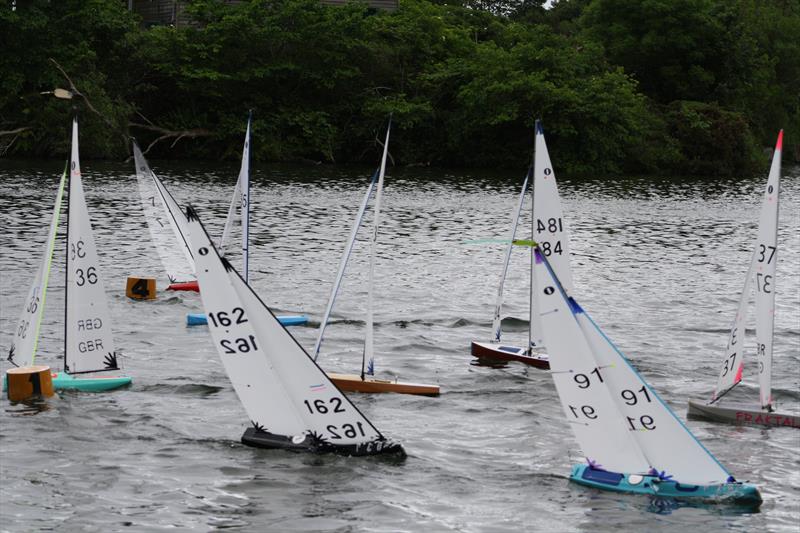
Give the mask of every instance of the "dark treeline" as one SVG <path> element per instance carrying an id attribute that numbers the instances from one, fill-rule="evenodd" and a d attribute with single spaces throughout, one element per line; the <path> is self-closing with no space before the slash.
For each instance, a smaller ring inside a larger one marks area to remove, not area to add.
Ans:
<path id="1" fill-rule="evenodd" d="M 127 136 L 134 135 L 144 147 L 161 138 L 149 151 L 155 157 L 238 158 L 248 109 L 255 110 L 253 158 L 263 161 L 375 162 L 377 150 L 376 136 L 392 112 L 396 125 L 390 150 L 397 164 L 523 168 L 531 155 L 534 119 L 543 119 L 552 152 L 565 175 L 619 173 L 733 175 L 765 171 L 764 147 L 773 145 L 778 128 L 786 129 L 787 160 L 797 157 L 800 135 L 800 0 L 562 0 L 545 10 L 543 0 L 457 1 L 403 0 L 395 12 L 377 12 L 358 2 L 341 7 L 325 7 L 316 0 L 254 0 L 230 6 L 216 0 L 194 0 L 189 8 L 196 25 L 144 28 L 121 0 L 18 0 L 3 2 L 0 11 L 0 152 L 13 156 L 65 157 L 69 117 L 77 107 L 82 121 L 81 148 L 85 157 L 122 158 L 128 154 Z M 57 87 L 79 92 L 72 100 L 58 99 L 47 93 Z"/>

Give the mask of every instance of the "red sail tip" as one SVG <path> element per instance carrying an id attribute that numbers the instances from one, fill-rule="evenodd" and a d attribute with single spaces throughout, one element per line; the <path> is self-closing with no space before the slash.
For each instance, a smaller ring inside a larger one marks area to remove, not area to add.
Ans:
<path id="1" fill-rule="evenodd" d="M 783 130 L 780 130 L 776 144 L 776 150 L 782 150 L 783 132 Z"/>

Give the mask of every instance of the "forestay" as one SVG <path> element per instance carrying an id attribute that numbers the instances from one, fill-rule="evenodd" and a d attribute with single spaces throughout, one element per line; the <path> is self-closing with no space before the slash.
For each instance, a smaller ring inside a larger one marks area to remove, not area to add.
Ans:
<path id="1" fill-rule="evenodd" d="M 236 216 L 236 211 L 238 206 L 242 232 L 242 251 L 244 280 L 249 281 L 249 222 L 250 200 L 249 196 L 250 184 L 249 168 L 250 164 L 250 145 L 252 112 L 248 118 L 240 170 L 229 209 L 219 247 L 221 252 L 225 253 Z"/>
<path id="2" fill-rule="evenodd" d="M 321 321 L 318 335 L 313 352 L 313 357 L 315 361 L 317 360 L 327 324 L 350 256 L 362 221 L 371 195 L 377 181 L 379 170 L 376 170 L 371 179 L 358 210 L 352 227 L 351 232 L 340 261 L 335 281 L 332 287 L 328 302 Z"/>
<path id="3" fill-rule="evenodd" d="M 383 439 L 381 434 L 335 386 L 295 340 L 280 324 L 272 313 L 226 260 L 219 256 L 192 208 L 187 211 L 192 248 L 197 259 L 197 275 L 212 337 L 233 385 L 255 427 L 271 433 L 289 436 L 314 435 L 333 445 L 351 445 L 366 444 Z"/>
<path id="4" fill-rule="evenodd" d="M 373 310 L 374 296 L 374 275 L 378 232 L 380 220 L 380 211 L 385 170 L 391 126 L 391 121 L 390 119 L 386 134 L 378 178 L 375 201 L 373 212 L 373 230 L 370 242 L 368 293 L 367 315 L 364 352 L 364 361 L 366 361 L 366 368 L 363 368 L 362 362 L 362 374 L 374 374 Z"/>
<path id="5" fill-rule="evenodd" d="M 169 212 L 168 203 L 174 201 L 165 190 L 160 180 L 150 168 L 137 143 L 133 140 L 133 148 L 137 179 L 144 213 L 153 242 L 169 279 L 171 283 L 190 281 L 194 279 L 194 266 L 193 259 L 186 246 L 184 238 L 180 230 L 180 222 Z M 176 210 L 182 216 L 176 203 Z"/>
<path id="6" fill-rule="evenodd" d="M 783 130 L 778 137 L 760 213 L 758 236 L 755 250 L 754 266 L 757 355 L 759 370 L 760 400 L 762 408 L 770 410 L 772 403 L 771 386 L 775 300 L 775 278 L 777 259 L 777 231 L 779 208 L 780 176 Z"/>
<path id="7" fill-rule="evenodd" d="M 730 475 L 695 438 L 628 362 L 573 298 L 567 295 L 541 251 L 537 247 L 535 265 L 538 287 L 537 291 L 544 334 L 550 357 L 551 370 L 568 420 L 572 423 L 578 441 L 589 459 L 606 470 L 629 474 L 656 470 L 663 476 L 671 476 L 681 483 L 703 484 L 728 482 Z"/>
<path id="8" fill-rule="evenodd" d="M 531 177 L 532 166 L 526 174 L 518 200 L 517 206 L 512 216 L 512 221 L 506 250 L 496 299 L 493 320 L 493 340 L 498 343 L 501 339 L 502 319 L 501 315 L 502 311 L 504 285 L 507 274 L 514 243 L 517 228 L 529 181 Z"/>
<path id="9" fill-rule="evenodd" d="M 46 294 L 54 249 L 64 190 L 67 182 L 67 168 L 62 174 L 57 193 L 50 225 L 41 260 L 36 275 L 25 300 L 23 309 L 14 332 L 14 337 L 7 360 L 18 366 L 25 367 L 33 365 L 37 349 L 40 326 L 45 305 Z"/>
<path id="10" fill-rule="evenodd" d="M 118 362 L 111 328 L 111 324 L 104 286 L 99 270 L 99 261 L 83 190 L 79 159 L 77 118 L 73 121 L 70 169 L 66 273 L 65 360 L 65 371 L 71 374 L 118 369 Z"/>

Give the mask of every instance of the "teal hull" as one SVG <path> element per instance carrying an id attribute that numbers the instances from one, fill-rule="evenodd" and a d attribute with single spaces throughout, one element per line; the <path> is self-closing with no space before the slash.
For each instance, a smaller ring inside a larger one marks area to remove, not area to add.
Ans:
<path id="1" fill-rule="evenodd" d="M 99 392 L 111 390 L 125 386 L 132 383 L 132 378 L 125 376 L 117 376 L 77 377 L 62 372 L 56 373 L 52 379 L 54 390 L 74 390 L 86 392 Z"/>
<path id="2" fill-rule="evenodd" d="M 569 480 L 579 484 L 603 490 L 685 500 L 694 500 L 710 502 L 725 502 L 757 506 L 761 504 L 762 498 L 757 488 L 753 485 L 736 482 L 732 482 L 709 485 L 684 485 L 671 480 L 660 480 L 657 476 L 649 475 L 626 475 L 592 468 L 587 464 L 578 464 L 573 467 Z"/>
<path id="3" fill-rule="evenodd" d="M 305 315 L 285 315 L 276 317 L 280 323 L 285 326 L 304 325 L 309 321 Z M 187 326 L 207 325 L 207 316 L 203 313 L 191 313 L 187 315 Z"/>

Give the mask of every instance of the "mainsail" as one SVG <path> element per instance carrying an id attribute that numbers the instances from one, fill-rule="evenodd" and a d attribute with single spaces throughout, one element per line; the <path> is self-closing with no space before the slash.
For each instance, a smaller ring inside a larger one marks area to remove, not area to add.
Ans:
<path id="1" fill-rule="evenodd" d="M 391 129 L 391 119 L 387 129 L 379 172 L 374 206 L 373 211 L 373 230 L 370 242 L 368 293 L 367 315 L 364 351 L 362 365 L 362 374 L 374 375 L 373 312 L 374 272 L 377 244 L 378 232 L 380 220 L 380 211 L 384 178 L 390 133 Z"/>
<path id="2" fill-rule="evenodd" d="M 516 208 L 512 216 L 512 221 L 502 269 L 500 281 L 496 297 L 494 314 L 493 319 L 493 340 L 498 343 L 501 339 L 502 319 L 501 314 L 502 310 L 504 285 L 507 274 L 514 243 L 516 232 L 521 211 L 523 207 L 528 184 L 531 177 L 532 166 L 526 174 L 521 190 Z"/>
<path id="3" fill-rule="evenodd" d="M 327 305 L 322 318 L 318 335 L 313 352 L 313 357 L 315 361 L 318 357 L 324 334 L 341 282 L 361 224 L 370 197 L 374 189 L 380 171 L 376 170 L 371 179 L 357 213 L 352 227 L 350 236 L 347 242 L 343 253 L 340 262 L 334 284 L 333 284 Z"/>
<path id="4" fill-rule="evenodd" d="M 14 338 L 8 356 L 8 360 L 17 366 L 24 367 L 33 365 L 37 349 L 40 327 L 45 304 L 46 294 L 54 249 L 64 190 L 67 182 L 67 168 L 62 174 L 57 193 L 47 239 L 45 243 L 44 252 L 35 277 L 24 303 L 23 309 L 14 332 Z"/>
<path id="5" fill-rule="evenodd" d="M 725 483 L 731 479 L 729 473 L 696 439 L 597 326 L 574 299 L 569 296 L 541 249 L 537 247 L 535 265 L 537 280 L 537 294 L 544 335 L 550 356 L 551 369 L 567 418 L 571 423 L 577 439 L 591 465 L 610 471 L 624 473 L 658 472 L 663 478 L 672 477 L 678 482 L 696 484 Z"/>
<path id="6" fill-rule="evenodd" d="M 212 337 L 231 381 L 255 428 L 272 433 L 290 436 L 313 435 L 333 446 L 370 444 L 384 439 L 380 433 L 336 387 L 250 288 L 227 260 L 219 256 L 194 211 L 189 207 L 187 214 L 192 248 L 197 259 L 198 279 Z"/>
<path id="7" fill-rule="evenodd" d="M 77 119 L 73 119 L 72 148 L 70 166 L 66 273 L 65 348 L 65 371 L 71 374 L 118 369 L 117 354 L 111 329 L 111 323 L 103 281 L 100 275 L 98 258 L 89 216 L 85 201 L 79 160 Z"/>
<path id="8" fill-rule="evenodd" d="M 224 254 L 230 240 L 230 236 L 236 217 L 237 206 L 239 211 L 239 216 L 241 220 L 242 239 L 243 272 L 245 281 L 249 281 L 249 244 L 250 178 L 249 174 L 250 158 L 250 145 L 252 114 L 248 118 L 240 170 L 229 209 L 219 247 L 220 251 Z"/>
<path id="9" fill-rule="evenodd" d="M 759 370 L 760 402 L 763 409 L 771 409 L 772 405 L 771 385 L 775 304 L 775 278 L 777 259 L 777 233 L 779 209 L 780 177 L 783 130 L 778 137 L 760 213 L 758 236 L 756 244 L 754 263 L 755 300 L 757 355 Z"/>
<path id="10" fill-rule="evenodd" d="M 173 211 L 177 212 L 182 218 L 182 213 L 174 200 L 164 187 L 160 180 L 150 168 L 137 143 L 133 140 L 133 148 L 137 179 L 144 213 L 153 242 L 169 279 L 171 283 L 190 281 L 194 279 L 194 262 L 186 244 L 182 231 L 185 224 L 174 216 Z"/>

